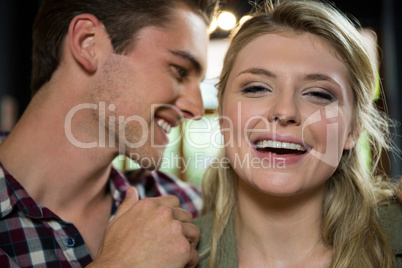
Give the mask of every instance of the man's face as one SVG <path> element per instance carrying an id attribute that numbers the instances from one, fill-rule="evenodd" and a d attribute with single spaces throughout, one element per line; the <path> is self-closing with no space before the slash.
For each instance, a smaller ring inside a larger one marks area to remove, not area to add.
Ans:
<path id="1" fill-rule="evenodd" d="M 95 103 L 105 102 L 104 124 L 99 119 L 99 114 L 94 115 L 106 133 L 106 146 L 111 147 L 114 143 L 120 154 L 124 154 L 151 168 L 155 168 L 158 161 L 162 156 L 165 147 L 169 141 L 167 135 L 171 127 L 177 126 L 183 118 L 201 117 L 203 113 L 203 107 L 200 90 L 200 84 L 205 74 L 208 37 L 206 24 L 200 16 L 184 7 L 175 8 L 172 22 L 164 28 L 150 26 L 141 30 L 136 41 L 135 49 L 127 55 L 117 55 L 112 53 L 103 64 L 103 68 L 99 73 L 90 99 Z"/>

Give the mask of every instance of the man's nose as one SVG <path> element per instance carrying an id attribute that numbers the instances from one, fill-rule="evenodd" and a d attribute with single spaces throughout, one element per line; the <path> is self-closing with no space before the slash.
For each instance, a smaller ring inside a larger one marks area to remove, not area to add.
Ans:
<path id="1" fill-rule="evenodd" d="M 199 83 L 195 83 L 181 89 L 179 97 L 176 102 L 176 106 L 181 110 L 185 118 L 190 119 L 196 120 L 201 118 L 204 114 L 204 108 L 201 94 L 200 85 Z"/>

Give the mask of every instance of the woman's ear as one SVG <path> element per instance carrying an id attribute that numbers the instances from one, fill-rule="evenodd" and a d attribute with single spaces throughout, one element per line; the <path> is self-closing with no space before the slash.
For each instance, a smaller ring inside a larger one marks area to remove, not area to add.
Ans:
<path id="1" fill-rule="evenodd" d="M 344 150 L 348 150 L 352 149 L 356 145 L 357 141 L 359 138 L 361 134 L 362 130 L 362 126 L 357 126 L 359 127 L 355 127 L 352 131 L 351 129 L 350 133 L 349 133 L 344 145 Z"/>
<path id="2" fill-rule="evenodd" d="M 90 14 L 80 14 L 73 18 L 70 23 L 68 35 L 68 44 L 71 52 L 76 61 L 80 63 L 80 64 L 87 72 L 92 73 L 96 71 L 98 63 L 97 50 L 97 43 L 101 37 L 99 35 L 103 32 L 102 28 L 103 26 L 98 19 L 94 16 Z"/>
<path id="3" fill-rule="evenodd" d="M 344 146 L 344 150 L 349 150 L 353 148 L 355 146 L 357 139 L 356 140 L 353 134 L 349 134 L 346 141 Z"/>

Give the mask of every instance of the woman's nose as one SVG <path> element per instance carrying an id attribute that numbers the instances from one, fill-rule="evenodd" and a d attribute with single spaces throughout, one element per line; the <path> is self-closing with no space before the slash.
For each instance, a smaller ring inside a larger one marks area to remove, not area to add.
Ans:
<path id="1" fill-rule="evenodd" d="M 298 104 L 293 95 L 292 95 L 282 93 L 277 96 L 268 116 L 268 120 L 271 122 L 278 123 L 281 125 L 290 125 L 288 124 L 299 125 L 301 122 L 301 118 L 299 110 Z"/>

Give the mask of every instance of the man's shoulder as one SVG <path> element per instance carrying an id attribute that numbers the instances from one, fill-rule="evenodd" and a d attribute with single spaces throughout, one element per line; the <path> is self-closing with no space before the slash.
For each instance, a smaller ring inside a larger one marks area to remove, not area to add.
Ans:
<path id="1" fill-rule="evenodd" d="M 160 196 L 173 195 L 179 198 L 180 201 L 183 208 L 189 211 L 195 217 L 199 216 L 202 208 L 202 197 L 199 188 L 192 184 L 183 181 L 171 174 L 159 171 L 149 171 L 142 169 L 137 169 L 125 173 L 126 176 L 131 185 L 136 187 L 141 198 L 150 197 L 156 197 Z"/>

